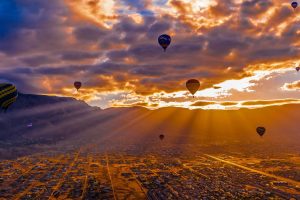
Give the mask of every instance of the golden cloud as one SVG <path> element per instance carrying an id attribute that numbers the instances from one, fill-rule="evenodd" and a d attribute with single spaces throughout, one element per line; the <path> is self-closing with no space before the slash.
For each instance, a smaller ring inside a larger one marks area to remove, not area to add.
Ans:
<path id="1" fill-rule="evenodd" d="M 300 100 L 298 99 L 280 99 L 278 100 L 263 100 L 251 101 L 247 101 L 242 103 L 243 106 L 257 106 L 274 105 L 280 105 L 290 103 L 300 103 Z"/>
<path id="2" fill-rule="evenodd" d="M 289 91 L 293 91 L 300 90 L 300 81 L 294 81 L 296 82 L 289 83 L 285 83 L 283 87 L 281 88 L 284 90 Z"/>
<path id="3" fill-rule="evenodd" d="M 117 22 L 118 16 L 116 12 L 117 6 L 118 1 L 117 3 L 115 0 L 65 0 L 66 3 L 77 15 L 90 20 L 93 22 L 105 27 L 109 28 L 112 24 Z"/>

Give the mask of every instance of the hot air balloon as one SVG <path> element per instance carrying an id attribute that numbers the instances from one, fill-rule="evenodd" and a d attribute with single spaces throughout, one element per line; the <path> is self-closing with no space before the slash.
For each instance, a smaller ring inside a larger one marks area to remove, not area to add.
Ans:
<path id="1" fill-rule="evenodd" d="M 257 130 L 257 132 L 261 137 L 265 134 L 266 130 L 264 127 L 257 127 L 256 132 Z"/>
<path id="2" fill-rule="evenodd" d="M 162 34 L 164 35 L 160 35 L 158 38 L 158 42 L 160 45 L 164 50 L 165 52 L 167 48 L 170 44 L 171 42 L 171 37 L 168 35 L 166 34 Z"/>
<path id="3" fill-rule="evenodd" d="M 77 91 L 81 88 L 82 84 L 81 82 L 77 81 L 75 83 L 74 81 L 74 86 L 77 90 Z"/>
<path id="4" fill-rule="evenodd" d="M 294 2 L 291 3 L 292 8 L 296 9 L 298 7 L 298 3 L 294 1 Z"/>
<path id="5" fill-rule="evenodd" d="M 16 100 L 18 96 L 17 88 L 12 84 L 8 83 L 1 83 L 0 86 L 0 108 L 4 110 L 6 113 L 6 111 Z"/>
<path id="6" fill-rule="evenodd" d="M 297 67 L 295 68 L 298 73 L 300 69 L 300 67 Z"/>
<path id="7" fill-rule="evenodd" d="M 159 134 L 159 139 L 162 140 L 163 140 L 165 136 L 162 134 L 160 136 Z"/>
<path id="8" fill-rule="evenodd" d="M 186 82 L 186 87 L 190 92 L 193 96 L 194 98 L 194 95 L 198 90 L 200 87 L 200 82 L 197 80 L 195 79 L 191 79 Z"/>

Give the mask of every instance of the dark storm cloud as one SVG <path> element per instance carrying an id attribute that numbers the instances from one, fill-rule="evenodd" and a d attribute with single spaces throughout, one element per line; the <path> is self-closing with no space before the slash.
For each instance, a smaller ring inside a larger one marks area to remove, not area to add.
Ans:
<path id="1" fill-rule="evenodd" d="M 9 37 L 10 34 L 14 32 L 14 31 L 17 27 L 22 26 L 22 14 L 20 9 L 18 6 L 16 1 L 14 0 L 6 1 L 8 0 L 4 1 L 0 1 L 0 25 L 1 23 L 0 30 L 0 40 L 2 40 L 8 37 Z"/>
<path id="2" fill-rule="evenodd" d="M 20 60 L 24 63 L 29 66 L 39 66 L 45 64 L 52 64 L 58 62 L 58 60 L 52 56 L 50 55 L 38 55 L 36 56 L 32 56 L 20 58 Z"/>
<path id="3" fill-rule="evenodd" d="M 129 55 L 127 51 L 121 50 L 117 50 L 113 51 L 110 51 L 107 55 L 109 59 L 110 57 L 110 60 L 117 61 L 121 61 L 128 57 Z"/>
<path id="4" fill-rule="evenodd" d="M 188 38 L 187 37 L 185 41 L 177 42 L 176 41 L 176 37 L 173 39 L 175 39 L 174 44 L 171 44 L 170 48 L 171 49 L 167 51 L 171 53 L 166 56 L 173 56 L 173 58 L 172 59 L 177 57 L 181 55 L 187 56 L 188 57 L 190 55 L 200 54 L 204 47 L 204 44 L 206 40 L 202 37 L 198 37 Z"/>
<path id="5" fill-rule="evenodd" d="M 166 32 L 170 29 L 171 25 L 170 22 L 163 22 L 157 21 L 157 22 L 150 26 L 149 30 L 147 32 L 147 37 L 152 40 L 157 39 L 158 36 Z"/>
<path id="6" fill-rule="evenodd" d="M 86 66 L 62 66 L 58 67 L 36 67 L 32 68 L 28 67 L 15 67 L 5 72 L 8 74 L 14 74 L 14 76 L 23 75 L 33 76 L 36 75 L 50 75 L 48 76 L 55 75 L 61 75 L 70 76 L 75 74 L 78 73 L 78 72 L 86 69 Z"/>
<path id="7" fill-rule="evenodd" d="M 114 29 L 119 32 L 117 33 L 119 34 L 123 32 L 127 34 L 132 34 L 136 35 L 144 33 L 146 33 L 146 29 L 147 31 L 149 27 L 148 27 L 151 22 L 153 22 L 153 20 L 152 18 L 148 18 L 152 20 L 148 21 L 144 21 L 146 22 L 139 24 L 134 22 L 132 19 L 125 16 L 121 18 L 119 23 L 115 25 Z"/>
<path id="8" fill-rule="evenodd" d="M 88 67 L 87 67 L 89 75 L 97 74 L 98 75 L 104 75 L 102 74 L 109 75 L 114 75 L 114 73 L 124 72 L 128 72 L 129 69 L 131 69 L 131 65 L 124 64 L 122 63 L 106 62 L 104 63 L 103 63 L 95 65 L 91 65 Z"/>
<path id="9" fill-rule="evenodd" d="M 26 92 L 30 91 L 32 93 L 39 93 L 43 92 L 42 88 L 39 87 L 34 84 L 30 81 L 30 77 L 26 74 L 20 75 L 21 74 L 4 73 L 0 73 L 0 80 L 5 80 L 9 82 L 14 84 L 17 88 L 19 92 Z"/>
<path id="10" fill-rule="evenodd" d="M 272 0 L 245 0 L 247 1 L 243 1 L 243 2 L 241 5 L 241 14 L 246 16 L 249 17 L 256 17 L 259 15 L 264 13 L 273 5 Z"/>
<path id="11" fill-rule="evenodd" d="M 46 67 L 35 69 L 34 72 L 41 75 L 60 75 L 71 76 L 76 73 L 82 69 L 82 67 L 74 66 L 69 66 L 67 67 Z"/>
<path id="12" fill-rule="evenodd" d="M 216 16 L 218 17 L 219 16 L 227 16 L 233 13 L 235 8 L 235 5 L 233 1 L 231 0 L 224 0 L 226 1 L 221 1 L 216 4 L 216 5 L 209 8 L 211 13 Z"/>
<path id="13" fill-rule="evenodd" d="M 268 26 L 271 27 L 275 25 L 277 25 L 287 21 L 289 17 L 293 17 L 294 16 L 289 7 L 285 7 L 286 6 L 276 9 L 276 11 L 270 19 L 268 23 Z"/>
<path id="14" fill-rule="evenodd" d="M 65 60 L 69 60 L 74 61 L 79 60 L 90 59 L 99 57 L 100 52 L 96 52 L 80 51 L 68 51 L 61 53 L 61 59 Z"/>
<path id="15" fill-rule="evenodd" d="M 146 1 L 144 0 L 123 0 L 126 4 L 130 6 L 139 10 L 143 10 L 144 9 L 146 5 Z"/>
<path id="16" fill-rule="evenodd" d="M 157 44 L 146 44 L 144 45 L 140 45 L 132 46 L 129 50 L 129 54 L 134 56 L 136 59 L 141 60 L 141 61 L 145 59 L 145 60 L 150 58 L 152 59 L 161 55 L 161 49 L 158 48 Z"/>
<path id="17" fill-rule="evenodd" d="M 208 49 L 208 51 L 212 54 L 216 56 L 223 56 L 228 54 L 231 50 L 236 49 L 243 49 L 247 48 L 247 44 L 243 42 L 238 41 L 234 39 L 228 38 L 211 38 L 209 42 Z"/>
<path id="18" fill-rule="evenodd" d="M 1 23 L 1 30 L 6 30 L 7 32 L 3 34 L 5 37 L 0 37 L 0 51 L 10 55 L 17 54 L 21 54 L 33 52 L 35 50 L 48 50 L 52 47 L 53 49 L 61 47 L 65 44 L 64 40 L 63 23 L 62 17 L 66 17 L 67 13 L 66 9 L 60 1 L 55 0 L 51 1 L 29 0 L 12 0 L 9 4 L 12 6 L 4 6 L 4 15 L 0 14 L 0 21 L 4 21 L 7 23 Z M 3 1 L 1 1 L 0 7 L 3 7 Z"/>
<path id="19" fill-rule="evenodd" d="M 258 59 L 273 59 L 271 58 L 279 59 L 288 57 L 293 56 L 297 56 L 295 55 L 299 54 L 299 51 L 293 50 L 294 49 L 288 47 L 280 48 L 275 49 L 270 47 L 265 49 L 256 50 L 249 55 L 250 58 L 253 59 L 257 60 Z"/>
<path id="20" fill-rule="evenodd" d="M 283 31 L 282 36 L 282 37 L 286 39 L 282 42 L 291 43 L 295 41 L 298 41 L 300 34 L 299 29 L 300 31 L 300 21 L 297 21 L 293 23 L 288 25 L 286 29 Z"/>
<path id="21" fill-rule="evenodd" d="M 84 87 L 89 88 L 100 87 L 104 87 L 110 84 L 110 82 L 109 81 L 102 78 L 97 77 L 93 77 L 84 82 Z"/>
<path id="22" fill-rule="evenodd" d="M 163 76 L 165 74 L 165 70 L 161 70 L 163 69 L 167 69 L 161 66 L 157 66 L 145 65 L 147 66 L 142 66 L 141 68 L 141 66 L 137 68 L 135 68 L 130 71 L 132 74 L 146 76 Z"/>
<path id="23" fill-rule="evenodd" d="M 80 41 L 81 42 L 96 42 L 108 33 L 108 31 L 102 28 L 97 27 L 90 25 L 91 26 L 77 27 L 76 27 L 73 33 L 75 35 L 76 39 Z"/>
<path id="24" fill-rule="evenodd" d="M 17 67 L 15 68 L 14 68 L 8 71 L 7 73 L 12 74 L 14 74 L 16 76 L 18 74 L 29 75 L 33 74 L 33 70 L 32 68 L 24 67 Z"/>

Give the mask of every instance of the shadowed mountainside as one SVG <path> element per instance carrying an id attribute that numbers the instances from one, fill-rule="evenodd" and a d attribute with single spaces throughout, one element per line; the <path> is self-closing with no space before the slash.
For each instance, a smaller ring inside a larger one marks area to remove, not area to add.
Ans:
<path id="1" fill-rule="evenodd" d="M 11 140 L 15 142 L 22 142 L 26 140 L 42 142 L 66 142 L 70 143 L 113 142 L 118 144 L 125 143 L 151 143 L 157 141 L 158 135 L 163 133 L 166 137 L 165 141 L 178 144 L 189 143 L 205 144 L 210 143 L 214 144 L 219 143 L 246 143 L 266 141 L 270 143 L 282 143 L 293 144 L 300 140 L 300 135 L 298 121 L 300 118 L 300 105 L 289 105 L 268 107 L 257 109 L 223 110 L 190 110 L 182 108 L 175 108 L 171 107 L 154 110 L 150 110 L 141 107 L 125 108 L 112 108 L 103 110 L 91 107 L 85 103 L 72 98 L 54 97 L 35 95 L 30 95 L 20 94 L 18 100 L 6 114 L 0 113 L 0 138 L 3 140 Z M 264 137 L 260 138 L 255 131 L 257 126 L 265 126 L 267 131 Z M 32 122 L 32 127 L 26 126 Z"/>

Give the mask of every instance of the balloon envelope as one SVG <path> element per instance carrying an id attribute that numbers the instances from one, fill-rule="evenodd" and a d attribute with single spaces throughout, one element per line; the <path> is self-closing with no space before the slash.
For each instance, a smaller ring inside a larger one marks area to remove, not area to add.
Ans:
<path id="1" fill-rule="evenodd" d="M 75 82 L 74 83 L 74 87 L 78 90 L 81 88 L 82 84 L 81 82 L 77 81 Z"/>
<path id="2" fill-rule="evenodd" d="M 165 136 L 162 134 L 160 135 L 159 136 L 160 140 L 163 140 Z"/>
<path id="3" fill-rule="evenodd" d="M 298 6 L 298 3 L 296 2 L 292 2 L 291 5 L 295 10 Z"/>
<path id="4" fill-rule="evenodd" d="M 296 67 L 296 68 L 297 73 L 300 69 L 300 67 Z"/>
<path id="5" fill-rule="evenodd" d="M 186 82 L 186 87 L 190 92 L 193 96 L 196 92 L 197 92 L 200 87 L 200 82 L 198 80 L 194 79 L 191 79 Z"/>
<path id="6" fill-rule="evenodd" d="M 264 127 L 257 127 L 257 129 L 256 130 L 259 135 L 262 136 L 265 134 L 266 130 Z"/>
<path id="7" fill-rule="evenodd" d="M 16 87 L 12 84 L 8 83 L 0 83 L 0 108 L 4 110 L 5 111 L 15 102 L 18 96 L 18 92 Z"/>
<path id="8" fill-rule="evenodd" d="M 163 49 L 166 50 L 169 45 L 170 45 L 171 41 L 171 37 L 169 35 L 165 34 L 161 35 L 158 37 L 158 42 Z"/>

